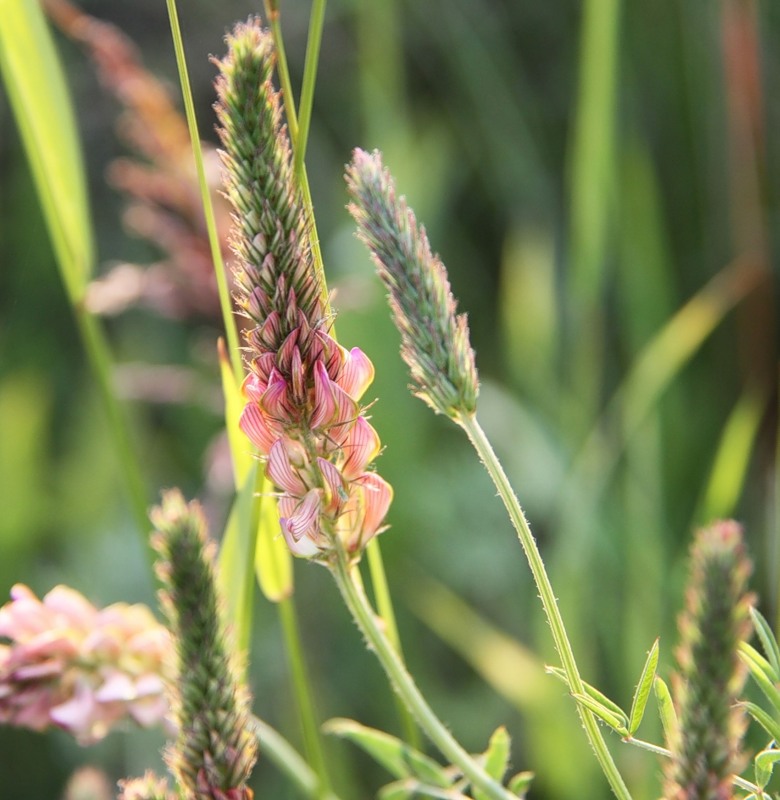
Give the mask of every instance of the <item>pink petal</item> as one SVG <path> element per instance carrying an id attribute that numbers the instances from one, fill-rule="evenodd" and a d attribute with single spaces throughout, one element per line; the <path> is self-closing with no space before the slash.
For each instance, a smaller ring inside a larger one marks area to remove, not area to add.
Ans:
<path id="1" fill-rule="evenodd" d="M 324 513 L 332 516 L 336 514 L 348 499 L 348 495 L 345 489 L 342 474 L 335 465 L 323 458 L 318 458 L 317 462 L 325 484 Z"/>
<path id="2" fill-rule="evenodd" d="M 347 456 L 342 469 L 342 473 L 347 481 L 353 480 L 362 474 L 368 465 L 376 457 L 380 450 L 381 444 L 377 433 L 362 415 L 349 430 L 349 434 L 343 445 L 343 449 Z"/>
<path id="3" fill-rule="evenodd" d="M 269 380 L 267 388 L 262 398 L 261 403 L 262 408 L 271 419 L 277 421 L 281 421 L 289 419 L 290 415 L 290 408 L 288 400 L 288 387 L 287 382 L 282 374 L 275 367 L 269 376 Z"/>
<path id="4" fill-rule="evenodd" d="M 316 528 L 316 524 L 318 520 L 321 504 L 321 498 L 320 494 L 321 490 L 312 489 L 296 504 L 294 512 L 285 520 L 281 520 L 284 528 L 290 531 L 294 538 L 298 538 L 311 531 Z"/>
<path id="5" fill-rule="evenodd" d="M 372 535 L 378 531 L 384 520 L 393 497 L 392 486 L 375 473 L 367 472 L 359 480 L 364 490 L 365 507 L 364 532 Z"/>
<path id="6" fill-rule="evenodd" d="M 76 692 L 71 699 L 51 709 L 49 716 L 54 723 L 72 733 L 81 741 L 88 741 L 91 737 L 87 735 L 92 729 L 95 719 L 96 702 L 91 690 L 83 684 L 77 687 Z"/>
<path id="7" fill-rule="evenodd" d="M 337 380 L 342 389 L 355 400 L 359 400 L 373 380 L 375 372 L 373 364 L 363 351 L 356 347 L 347 352 Z"/>
<path id="8" fill-rule="evenodd" d="M 283 439 L 278 439 L 270 449 L 266 473 L 273 483 L 278 487 L 293 496 L 300 497 L 306 493 L 308 488 L 297 471 L 292 465 Z"/>
<path id="9" fill-rule="evenodd" d="M 258 405 L 253 402 L 249 402 L 244 408 L 239 421 L 239 427 L 249 439 L 263 454 L 267 454 L 270 450 L 273 444 L 279 437 L 269 429 L 264 416 Z"/>
<path id="10" fill-rule="evenodd" d="M 135 699 L 137 695 L 135 684 L 127 674 L 123 673 L 113 673 L 94 694 L 95 699 L 101 703 L 122 701 L 125 702 Z"/>
<path id="11" fill-rule="evenodd" d="M 315 361 L 313 373 L 314 377 L 314 408 L 310 420 L 311 429 L 316 429 L 328 424 L 336 415 L 337 408 L 333 388 L 336 385 L 332 383 L 322 360 Z"/>
<path id="12" fill-rule="evenodd" d="M 243 382 L 241 389 L 243 394 L 251 401 L 259 403 L 268 385 L 255 373 L 251 372 L 246 377 Z"/>

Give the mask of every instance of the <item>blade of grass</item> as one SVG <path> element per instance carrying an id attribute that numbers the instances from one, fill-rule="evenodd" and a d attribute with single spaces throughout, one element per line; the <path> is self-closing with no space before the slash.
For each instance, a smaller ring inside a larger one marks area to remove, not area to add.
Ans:
<path id="1" fill-rule="evenodd" d="M 28 0 L 1 0 L 0 5 L 0 68 L 19 127 L 47 224 L 61 276 L 75 317 L 80 336 L 97 383 L 129 496 L 132 513 L 150 557 L 147 540 L 149 525 L 147 514 L 148 495 L 125 411 L 117 397 L 112 378 L 112 359 L 103 328 L 84 305 L 85 290 L 94 266 L 93 238 L 82 155 L 70 97 L 53 41 L 39 3 Z"/>
<path id="2" fill-rule="evenodd" d="M 214 266 L 223 320 L 232 367 L 238 380 L 243 375 L 237 329 L 224 265 L 211 196 L 206 179 L 204 162 L 191 88 L 187 68 L 183 42 L 175 0 L 166 0 L 174 48 L 187 121 L 190 135 L 211 253 Z"/>
<path id="3" fill-rule="evenodd" d="M 1 0 L 0 5 L 0 69 L 26 152 L 64 283 L 71 302 L 75 305 L 82 302 L 94 263 L 93 240 L 81 147 L 69 92 L 54 44 L 40 4 L 34 0 Z"/>
<path id="4" fill-rule="evenodd" d="M 767 399 L 766 393 L 754 386 L 747 388 L 737 402 L 724 427 L 707 484 L 696 519 L 701 524 L 713 519 L 723 519 L 733 516 L 743 488 Z"/>

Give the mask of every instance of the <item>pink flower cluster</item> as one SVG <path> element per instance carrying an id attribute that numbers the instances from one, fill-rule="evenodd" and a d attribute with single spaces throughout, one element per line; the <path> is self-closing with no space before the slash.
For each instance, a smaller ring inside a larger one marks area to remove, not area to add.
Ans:
<path id="1" fill-rule="evenodd" d="M 164 690 L 171 642 L 168 632 L 145 606 L 116 603 L 99 611 L 76 591 L 64 586 L 56 586 L 40 601 L 27 586 L 16 584 L 11 591 L 11 601 L 0 608 L 0 636 L 9 638 L 10 644 L 0 645 L 0 722 L 41 730 L 53 724 L 67 730 L 82 744 L 92 743 L 104 737 L 115 724 L 128 717 L 144 727 L 161 723 L 169 709 Z"/>
<path id="2" fill-rule="evenodd" d="M 320 328 L 312 328 L 303 313 L 299 313 L 297 323 L 277 350 L 272 349 L 283 324 L 275 310 L 247 337 L 257 355 L 243 388 L 248 401 L 241 418 L 240 427 L 267 460 L 266 475 L 282 491 L 279 502 L 282 531 L 292 552 L 305 558 L 321 555 L 332 549 L 336 536 L 349 553 L 358 553 L 380 529 L 392 497 L 391 485 L 367 468 L 381 450 L 378 434 L 362 414 L 358 401 L 374 378 L 373 364 L 358 347 L 348 351 Z"/>

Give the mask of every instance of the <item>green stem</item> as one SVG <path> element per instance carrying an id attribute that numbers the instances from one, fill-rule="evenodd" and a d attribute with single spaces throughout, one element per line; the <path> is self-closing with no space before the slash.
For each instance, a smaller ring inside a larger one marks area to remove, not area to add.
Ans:
<path id="1" fill-rule="evenodd" d="M 319 797 L 320 780 L 315 772 L 294 748 L 279 732 L 262 720 L 253 716 L 250 720 L 250 724 L 261 748 L 262 753 L 267 756 L 304 795 L 315 800 Z M 327 792 L 321 800 L 339 800 L 338 796 L 331 792 Z"/>
<path id="2" fill-rule="evenodd" d="M 347 606 L 370 647 L 375 653 L 395 690 L 407 706 L 421 728 L 441 752 L 451 763 L 459 768 L 475 789 L 480 789 L 489 800 L 516 800 L 515 796 L 489 775 L 462 747 L 433 712 L 401 660 L 396 649 L 382 630 L 367 598 L 352 573 L 343 549 L 338 547 L 335 562 L 330 564 L 331 571 Z"/>
<path id="3" fill-rule="evenodd" d="M 402 648 L 399 635 L 393 606 L 378 540 L 374 538 L 369 544 L 366 550 L 372 586 L 378 612 L 383 621 L 388 638 L 403 662 L 404 661 Z M 416 749 L 420 749 L 421 744 L 419 731 L 406 705 L 398 697 L 394 696 L 405 740 Z"/>
<path id="4" fill-rule="evenodd" d="M 102 326 L 80 301 L 72 306 L 82 341 L 98 385 L 100 396 L 108 418 L 109 426 L 122 467 L 134 517 L 145 544 L 148 549 L 148 535 L 150 527 L 147 511 L 148 500 L 147 491 L 137 454 L 132 442 L 129 423 L 125 412 L 114 391 L 112 380 L 112 360 Z M 153 553 L 149 549 L 150 559 Z"/>
<path id="5" fill-rule="evenodd" d="M 303 734 L 305 752 L 318 777 L 318 792 L 316 796 L 324 800 L 330 794 L 330 784 L 315 711 L 301 645 L 301 639 L 293 598 L 285 598 L 278 603 L 283 632 Z"/>
<path id="6" fill-rule="evenodd" d="M 467 434 L 495 485 L 516 530 L 530 567 L 543 605 L 571 692 L 577 694 L 585 694 L 585 690 L 564 625 L 552 587 L 535 540 L 521 507 L 503 470 L 484 432 L 474 416 L 463 416 L 456 420 Z M 599 763 L 615 795 L 622 800 L 631 800 L 631 796 L 614 762 L 594 716 L 590 711 L 577 704 L 577 708 L 585 731 Z"/>
<path id="7" fill-rule="evenodd" d="M 326 0 L 313 0 L 309 26 L 300 104 L 298 111 L 298 128 L 294 152 L 294 171 L 300 183 L 302 175 L 312 111 L 321 42 L 323 34 Z"/>
<path id="8" fill-rule="evenodd" d="M 187 67 L 175 0 L 166 0 L 182 93 L 195 163 L 210 248 L 217 282 L 218 292 L 232 368 L 239 382 L 243 376 L 239 341 L 226 274 L 210 191 L 206 179 L 202 150 Z"/>

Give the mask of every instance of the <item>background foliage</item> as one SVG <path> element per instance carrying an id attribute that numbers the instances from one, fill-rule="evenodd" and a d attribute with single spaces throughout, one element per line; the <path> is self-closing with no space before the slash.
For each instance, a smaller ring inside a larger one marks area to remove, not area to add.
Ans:
<path id="1" fill-rule="evenodd" d="M 341 342 L 363 347 L 378 367 L 372 420 L 386 446 L 379 468 L 397 492 L 383 546 L 410 666 L 429 698 L 468 747 L 482 751 L 493 728 L 505 722 L 514 738 L 513 764 L 538 771 L 537 797 L 604 797 L 602 784 L 561 686 L 541 672 L 554 653 L 520 549 L 492 489 L 459 433 L 411 397 L 384 299 L 346 211 L 342 172 L 353 146 L 379 147 L 446 264 L 462 310 L 468 311 L 483 384 L 480 414 L 521 497 L 552 573 L 585 678 L 626 705 L 652 639 L 661 634 L 662 672 L 670 660 L 684 559 L 692 528 L 713 516 L 733 515 L 746 523 L 763 610 L 775 620 L 780 550 L 776 517 L 776 354 L 774 253 L 778 244 L 780 13 L 776 4 L 743 0 L 625 3 L 612 0 L 534 4 L 496 0 L 330 0 L 307 163 Z M 99 603 L 154 598 L 147 562 L 133 525 L 93 380 L 84 358 L 15 129 L 0 95 L 0 509 L 0 591 L 21 580 L 40 593 L 64 581 Z M 215 340 L 219 323 L 202 313 L 172 320 L 136 307 L 107 322 L 153 500 L 159 488 L 176 485 L 205 499 L 218 532 L 228 503 Z M 297 594 L 320 712 L 395 730 L 393 701 L 323 571 L 299 562 L 296 567 Z M 114 132 L 118 109 L 75 44 L 58 36 L 83 136 L 99 262 L 152 262 L 161 255 L 121 228 L 122 200 L 104 181 L 108 163 L 126 152 Z M 0 730 L 0 781 L 17 799 L 58 797 L 73 765 L 94 760 L 116 777 L 143 772 L 162 742 L 155 733 L 115 734 L 93 751 L 81 751 L 64 736 Z M 214 140 L 210 55 L 223 53 L 222 37 L 233 22 L 259 10 L 245 3 L 192 1 L 180 10 L 202 135 Z M 297 740 L 284 657 L 273 608 L 258 598 L 252 670 L 257 712 Z M 137 41 L 147 66 L 175 87 L 176 75 L 164 4 L 139 0 L 133 3 L 85 2 L 85 10 L 116 23 Z M 374 767 L 340 742 L 328 743 L 345 797 L 365 797 L 381 780 Z M 637 798 L 657 796 L 659 768 L 652 757 L 614 742 Z M 300 85 L 308 4 L 280 3 L 294 85 Z M 259 796 L 293 796 L 262 760 L 256 775 Z"/>

